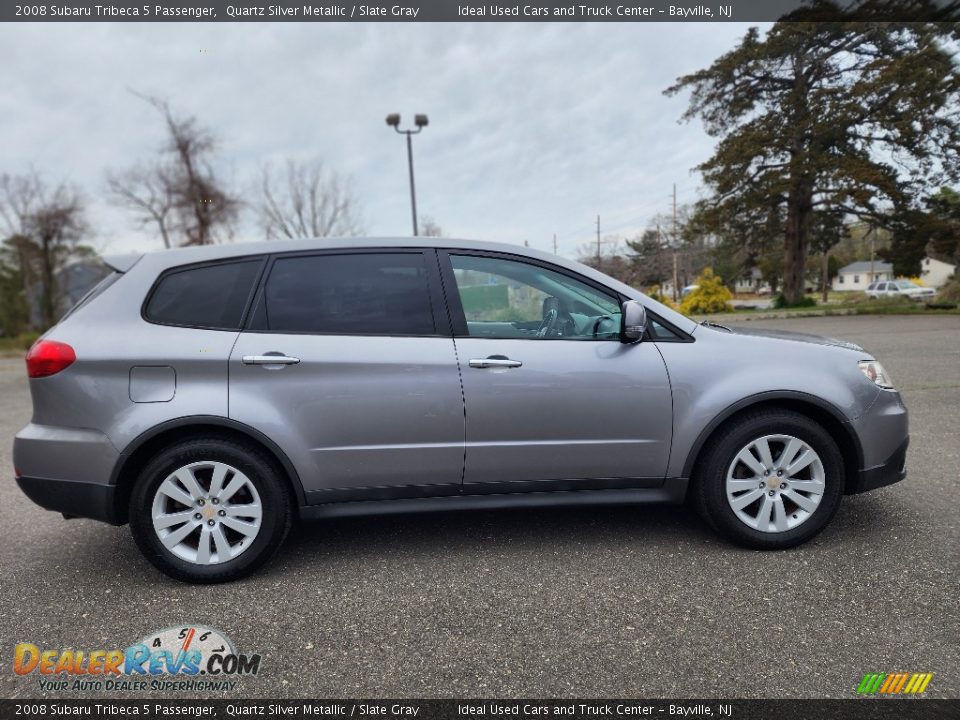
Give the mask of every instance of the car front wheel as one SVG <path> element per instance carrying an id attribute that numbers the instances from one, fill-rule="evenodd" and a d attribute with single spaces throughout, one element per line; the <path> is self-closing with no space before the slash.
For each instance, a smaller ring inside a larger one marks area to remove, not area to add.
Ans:
<path id="1" fill-rule="evenodd" d="M 275 466 L 253 446 L 220 438 L 192 440 L 172 446 L 159 453 L 143 470 L 133 490 L 129 514 L 132 533 L 141 551 L 158 568 L 169 576 L 188 582 L 210 583 L 234 580 L 249 574 L 269 559 L 283 541 L 291 525 L 292 515 L 290 498 Z"/>
<path id="2" fill-rule="evenodd" d="M 843 494 L 844 474 L 842 458 L 835 442 L 823 427 L 804 415 L 784 410 L 764 410 L 742 416 L 731 423 L 706 446 L 692 490 L 696 507 L 709 524 L 738 544 L 755 549 L 782 549 L 803 543 L 821 531 L 836 512 Z"/>

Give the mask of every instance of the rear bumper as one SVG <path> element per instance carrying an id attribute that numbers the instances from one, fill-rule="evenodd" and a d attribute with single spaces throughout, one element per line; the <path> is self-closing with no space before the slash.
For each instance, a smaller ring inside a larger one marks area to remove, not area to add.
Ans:
<path id="1" fill-rule="evenodd" d="M 61 513 L 70 517 L 86 517 L 118 525 L 114 501 L 116 488 L 108 482 L 120 454 L 104 433 L 90 429 L 54 426 L 30 423 L 15 436 L 13 446 L 13 460 L 19 486 L 28 497 L 43 508 Z"/>
<path id="2" fill-rule="evenodd" d="M 62 513 L 68 517 L 81 517 L 93 519 L 116 525 L 122 524 L 116 517 L 114 500 L 115 486 L 96 483 L 67 480 L 54 480 L 30 477 L 17 477 L 16 480 L 22 491 L 34 502 L 45 509 Z"/>
<path id="3" fill-rule="evenodd" d="M 18 475 L 35 478 L 67 479 L 80 482 L 107 484 L 119 457 L 119 453 L 107 436 L 101 432 L 92 429 L 46 425 L 31 422 L 19 431 L 13 441 L 13 463 Z"/>

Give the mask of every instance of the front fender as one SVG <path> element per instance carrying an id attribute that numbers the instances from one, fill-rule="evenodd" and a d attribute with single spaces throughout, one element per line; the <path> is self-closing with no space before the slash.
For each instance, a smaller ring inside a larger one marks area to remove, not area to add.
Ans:
<path id="1" fill-rule="evenodd" d="M 779 400 L 816 406 L 843 426 L 857 446 L 858 460 L 862 460 L 862 450 L 850 424 L 867 411 L 881 391 L 865 380 L 856 363 L 867 354 L 843 348 L 753 336 L 731 335 L 717 331 L 697 331 L 695 343 L 661 343 L 660 348 L 669 371 L 673 396 L 673 443 L 667 476 L 689 478 L 697 455 L 710 434 L 734 413 L 756 404 Z"/>

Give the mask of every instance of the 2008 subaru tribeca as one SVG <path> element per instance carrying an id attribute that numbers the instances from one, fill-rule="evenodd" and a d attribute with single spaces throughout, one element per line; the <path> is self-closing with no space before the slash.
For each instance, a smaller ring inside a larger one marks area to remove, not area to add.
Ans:
<path id="1" fill-rule="evenodd" d="M 831 520 L 843 495 L 887 485 L 905 477 L 907 411 L 880 364 L 855 344 L 789 333 L 735 331 L 692 321 L 629 287 L 578 263 L 514 245 L 432 239 L 313 240 L 182 249 L 111 259 L 112 273 L 30 349 L 27 360 L 34 417 L 14 440 L 15 473 L 21 489 L 43 508 L 117 524 L 129 523 L 138 546 L 160 570 L 180 580 L 211 583 L 241 577 L 262 564 L 280 546 L 294 518 L 445 508 L 691 500 L 712 527 L 739 544 L 756 549 L 788 548 L 810 539 Z"/>

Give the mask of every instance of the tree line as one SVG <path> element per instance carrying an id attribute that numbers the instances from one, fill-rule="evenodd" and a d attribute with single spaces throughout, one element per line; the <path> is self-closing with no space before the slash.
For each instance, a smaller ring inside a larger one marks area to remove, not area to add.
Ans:
<path id="1" fill-rule="evenodd" d="M 136 226 L 156 234 L 165 248 L 205 245 L 232 240 L 242 213 L 251 212 L 268 239 L 359 235 L 364 229 L 358 198 L 346 177 L 326 167 L 319 158 L 304 160 L 290 158 L 279 164 L 261 166 L 253 202 L 218 172 L 216 137 L 193 116 L 175 113 L 166 99 L 137 94 L 156 110 L 164 128 L 165 140 L 153 156 L 105 174 L 102 194 L 108 201 L 128 211 Z M 41 330 L 54 324 L 72 300 L 66 270 L 97 256 L 93 244 L 95 236 L 87 217 L 88 198 L 70 182 L 51 183 L 34 170 L 20 175 L 0 174 L 0 334 L 16 335 L 28 330 Z"/>

